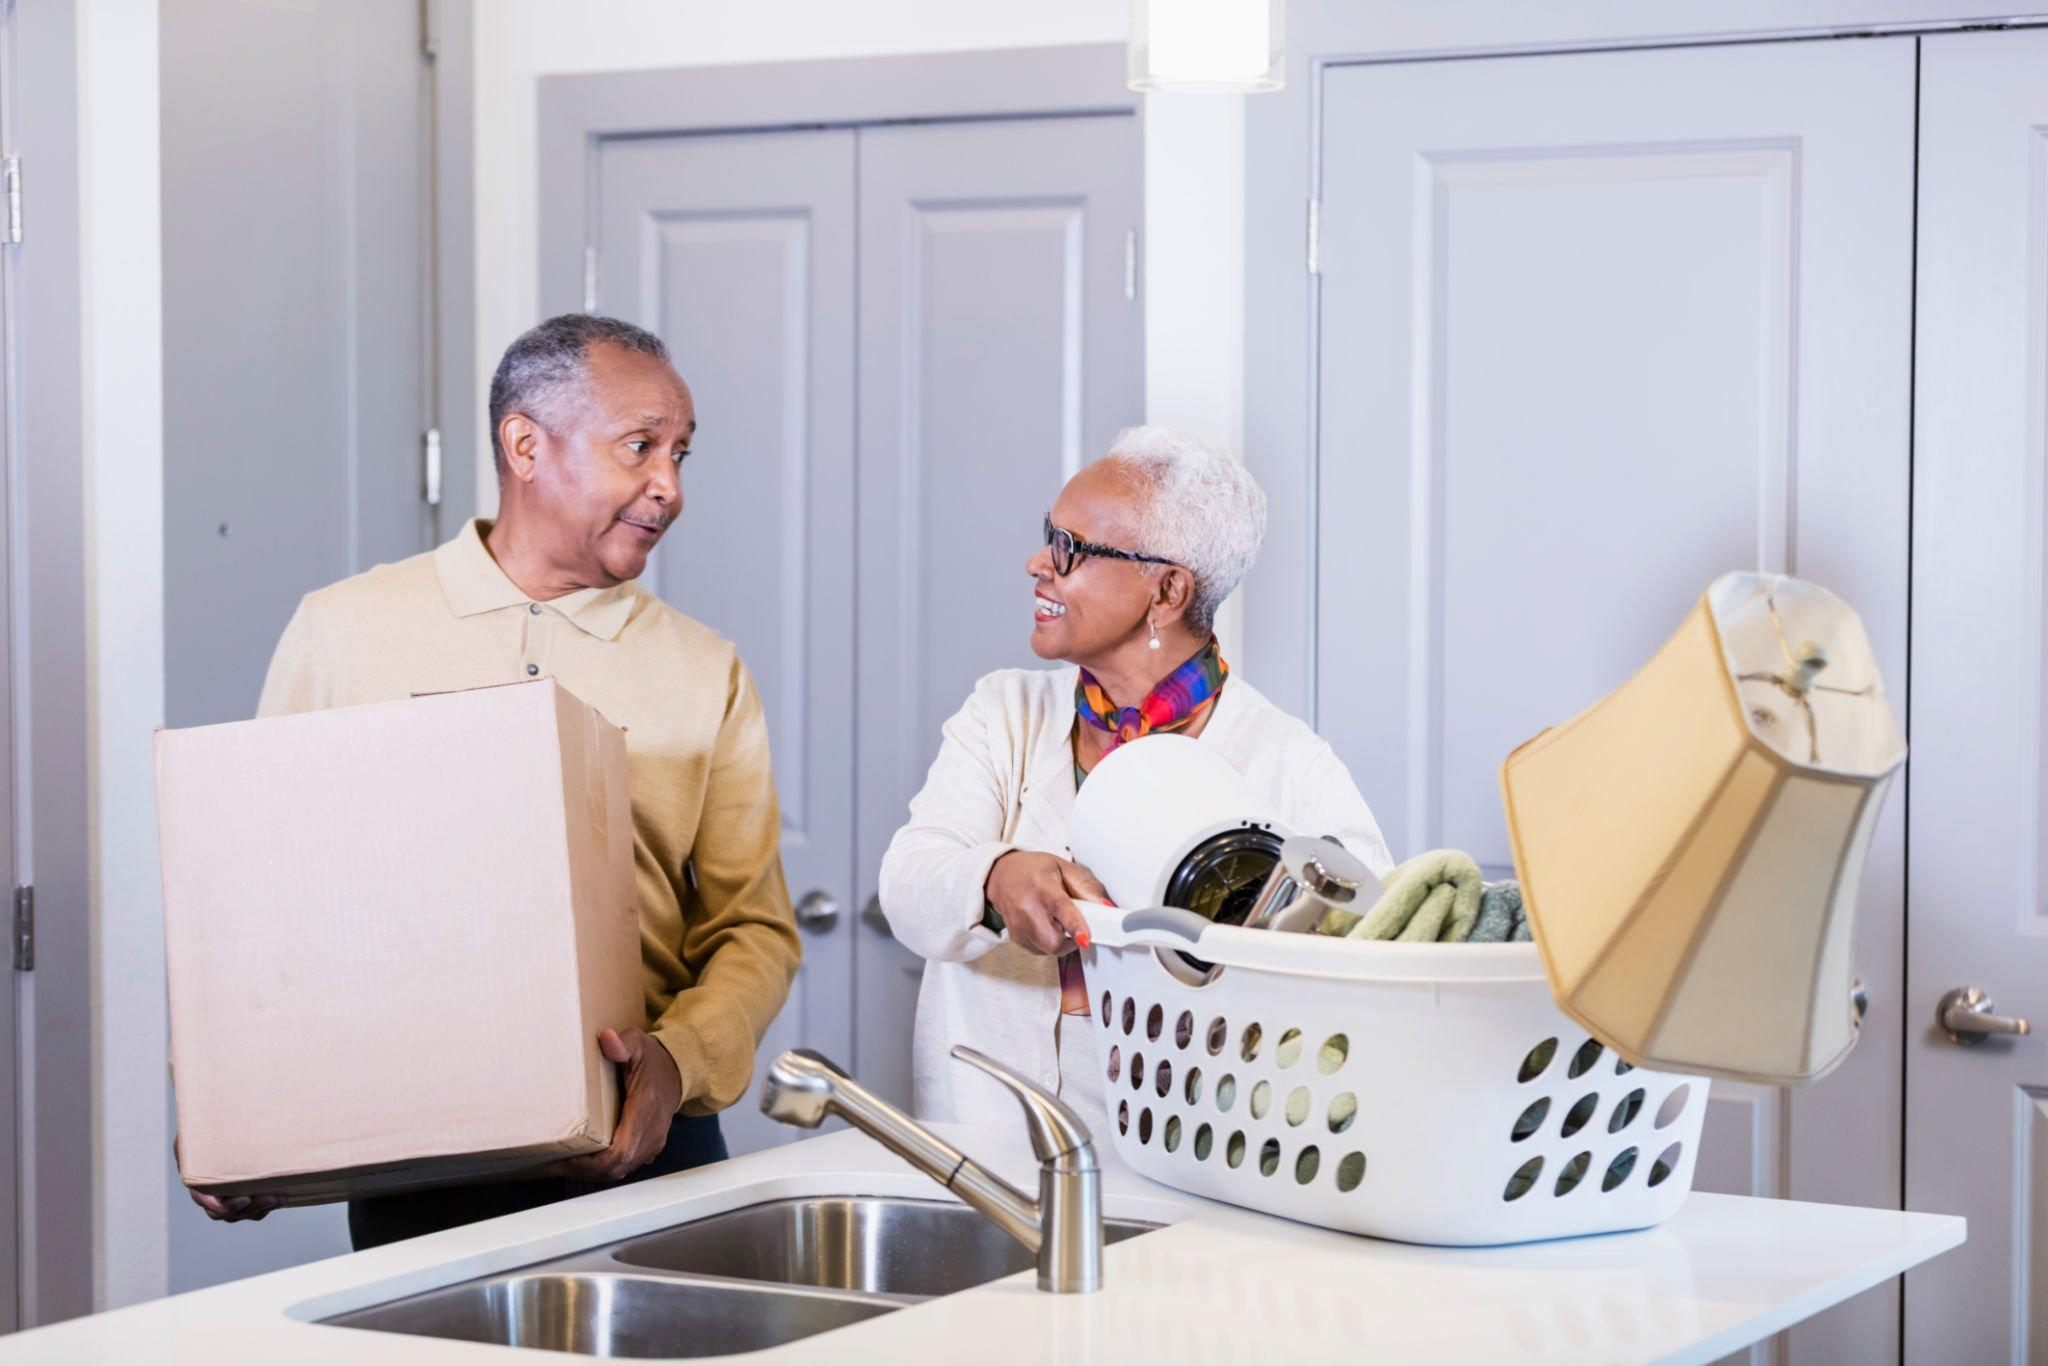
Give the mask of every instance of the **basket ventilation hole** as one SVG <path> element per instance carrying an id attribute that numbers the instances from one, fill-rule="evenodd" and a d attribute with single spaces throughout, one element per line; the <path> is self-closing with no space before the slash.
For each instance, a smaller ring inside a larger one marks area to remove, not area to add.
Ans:
<path id="1" fill-rule="evenodd" d="M 1167 1096 L 1171 1090 L 1172 1078 L 1170 1061 L 1162 1060 L 1157 1065 L 1155 1072 L 1155 1090 L 1157 1095 L 1163 1098 Z"/>
<path id="2" fill-rule="evenodd" d="M 1269 1082 L 1261 1080 L 1254 1087 L 1251 1093 L 1249 1108 L 1251 1116 L 1254 1120 L 1263 1119 L 1270 1110 L 1271 1098 L 1271 1087 Z"/>
<path id="3" fill-rule="evenodd" d="M 1175 1029 L 1175 1042 L 1177 1047 L 1185 1049 L 1191 1044 L 1194 1028 L 1194 1018 L 1191 1012 L 1183 1011 L 1177 1019 Z"/>
<path id="4" fill-rule="evenodd" d="M 1297 1127 L 1306 1122 L 1312 1106 L 1312 1098 L 1309 1089 L 1305 1087 L 1297 1087 L 1289 1095 L 1286 1102 L 1285 1115 L 1288 1125 Z"/>
<path id="5" fill-rule="evenodd" d="M 1227 1074 L 1219 1080 L 1216 1090 L 1216 1101 L 1219 1112 L 1228 1112 L 1233 1106 L 1236 1095 L 1236 1081 L 1233 1075 Z"/>
<path id="6" fill-rule="evenodd" d="M 1145 1081 L 1145 1069 L 1142 1054 L 1135 1051 L 1131 1055 L 1129 1072 L 1130 1082 L 1133 1090 L 1141 1090 Z"/>
<path id="7" fill-rule="evenodd" d="M 1133 1032 L 1135 1025 L 1135 1002 L 1127 997 L 1123 1004 L 1121 1013 L 1122 1031 L 1127 1036 Z"/>
<path id="8" fill-rule="evenodd" d="M 1292 1067 L 1299 1060 L 1303 1047 L 1301 1030 L 1291 1028 L 1283 1033 L 1276 1046 L 1275 1059 L 1276 1065 L 1283 1070 Z"/>
<path id="9" fill-rule="evenodd" d="M 1180 1145 L 1182 1133 L 1182 1120 L 1177 1116 L 1171 1116 L 1166 1122 L 1163 1133 L 1163 1141 L 1166 1151 L 1170 1153 L 1176 1151 Z"/>
<path id="10" fill-rule="evenodd" d="M 1634 1066 L 1623 1059 L 1617 1058 L 1614 1072 L 1616 1076 L 1623 1076 L 1634 1070 Z"/>
<path id="11" fill-rule="evenodd" d="M 1553 1037 L 1544 1040 L 1538 1044 L 1525 1056 L 1518 1073 L 1518 1081 L 1524 1083 L 1534 1080 L 1545 1071 L 1553 1059 L 1559 1042 Z"/>
<path id="12" fill-rule="evenodd" d="M 1219 1055 L 1223 1050 L 1227 1041 L 1228 1027 L 1224 1018 L 1218 1017 L 1213 1019 L 1207 1029 L 1206 1040 L 1207 1051 L 1212 1055 Z"/>
<path id="13" fill-rule="evenodd" d="M 1689 1098 L 1689 1085 L 1681 1084 L 1666 1096 L 1658 1109 L 1655 1119 L 1655 1127 L 1659 1129 L 1666 1128 L 1680 1117 Z"/>
<path id="14" fill-rule="evenodd" d="M 1673 1143 L 1654 1161 L 1648 1181 L 1649 1186 L 1654 1187 L 1659 1185 L 1671 1176 L 1679 1161 L 1682 1151 L 1682 1143 Z"/>
<path id="15" fill-rule="evenodd" d="M 1332 1133 L 1343 1133 L 1350 1128 L 1356 1117 L 1358 1106 L 1356 1095 L 1351 1092 L 1344 1092 L 1337 1095 L 1331 1102 L 1327 1115 L 1328 1127 Z"/>
<path id="16" fill-rule="evenodd" d="M 1185 1075 L 1184 1088 L 1185 1099 L 1190 1106 L 1200 1102 L 1202 1092 L 1202 1073 L 1199 1067 L 1191 1067 Z"/>
<path id="17" fill-rule="evenodd" d="M 1213 1129 L 1206 1123 L 1199 1126 L 1195 1135 L 1193 1150 L 1197 1161 L 1206 1161 L 1213 1149 Z"/>
<path id="18" fill-rule="evenodd" d="M 1602 1192 L 1611 1192 L 1624 1183 L 1632 1172 L 1637 1160 L 1638 1150 L 1634 1147 L 1630 1147 L 1617 1154 L 1608 1167 L 1602 1181 Z"/>
<path id="19" fill-rule="evenodd" d="M 1259 1170 L 1261 1175 L 1270 1177 L 1278 1170 L 1281 1153 L 1281 1146 L 1278 1140 L 1270 1138 L 1262 1144 L 1259 1161 Z"/>
<path id="20" fill-rule="evenodd" d="M 1340 1192 L 1349 1192 L 1355 1189 L 1361 1182 L 1366 1170 L 1366 1160 L 1363 1153 L 1354 1151 L 1348 1154 L 1339 1161 L 1337 1168 L 1337 1187 Z"/>
<path id="21" fill-rule="evenodd" d="M 1319 1051 L 1317 1062 L 1318 1071 L 1323 1075 L 1332 1075 L 1341 1068 L 1348 1059 L 1349 1042 L 1346 1034 L 1338 1033 L 1331 1036 L 1323 1043 Z"/>
<path id="22" fill-rule="evenodd" d="M 1129 1109 L 1127 1100 L 1119 1103 L 1118 1116 L 1118 1129 L 1120 1134 L 1128 1133 L 1129 1127 Z"/>
<path id="23" fill-rule="evenodd" d="M 1152 1135 L 1153 1123 L 1153 1116 L 1149 1108 L 1142 1108 L 1140 1114 L 1138 1126 L 1139 1130 L 1139 1139 L 1141 1144 L 1149 1144 Z"/>
<path id="24" fill-rule="evenodd" d="M 1160 1037 L 1163 1029 L 1164 1019 L 1163 1010 L 1160 1005 L 1155 1004 L 1149 1010 L 1146 1021 L 1146 1036 L 1149 1041 L 1157 1041 Z"/>
<path id="25" fill-rule="evenodd" d="M 1244 1159 L 1246 1147 L 1245 1137 L 1242 1131 L 1234 1131 L 1226 1143 L 1226 1162 L 1229 1167 L 1234 1169 L 1242 1165 Z"/>
<path id="26" fill-rule="evenodd" d="M 1568 1071 L 1568 1077 L 1575 1079 L 1585 1074 L 1596 1064 L 1604 1052 L 1604 1046 L 1592 1039 L 1588 1039 L 1575 1052 Z"/>
<path id="27" fill-rule="evenodd" d="M 1262 1039 L 1262 1029 L 1259 1024 L 1254 1023 L 1247 1026 L 1243 1032 L 1240 1052 L 1242 1060 L 1248 1063 L 1254 1061 L 1258 1056 Z"/>
<path id="28" fill-rule="evenodd" d="M 1540 1175 L 1543 1165 L 1543 1160 L 1540 1156 L 1531 1158 L 1515 1171 L 1509 1180 L 1504 1191 L 1503 1199 L 1510 1202 L 1518 1199 L 1530 1189 Z"/>
<path id="29" fill-rule="evenodd" d="M 1645 1093 L 1641 1087 L 1631 1091 L 1617 1104 L 1608 1124 L 1608 1133 L 1617 1134 L 1635 1120 L 1643 1105 Z"/>
<path id="30" fill-rule="evenodd" d="M 1295 1178 L 1298 1184 L 1307 1185 L 1314 1180 L 1319 1169 L 1320 1156 L 1319 1151 L 1315 1146 L 1307 1146 L 1298 1156 L 1295 1166 Z"/>
<path id="31" fill-rule="evenodd" d="M 1561 1126 L 1560 1135 L 1569 1138 L 1578 1132 L 1593 1119 L 1598 1103 L 1598 1093 L 1589 1093 L 1578 1100 L 1567 1114 Z"/>
<path id="32" fill-rule="evenodd" d="M 1113 1045 L 1110 1051 L 1107 1074 L 1108 1080 L 1113 1083 L 1121 1079 L 1121 1061 L 1119 1048 Z"/>
<path id="33" fill-rule="evenodd" d="M 1555 1185 L 1554 1194 L 1560 1197 L 1566 1195 L 1581 1183 L 1590 1167 L 1591 1157 L 1590 1152 L 1581 1152 L 1569 1160 L 1562 1170 Z"/>
<path id="34" fill-rule="evenodd" d="M 1109 993 L 1105 992 L 1102 999 L 1101 1020 L 1102 1024 L 1105 1029 L 1109 1028 L 1112 1022 L 1113 1014 L 1113 996 Z"/>
<path id="35" fill-rule="evenodd" d="M 1511 1134 L 1511 1141 L 1518 1142 L 1522 1141 L 1538 1131 L 1547 1115 L 1550 1105 L 1549 1097 L 1542 1097 L 1530 1104 L 1515 1121 Z"/>

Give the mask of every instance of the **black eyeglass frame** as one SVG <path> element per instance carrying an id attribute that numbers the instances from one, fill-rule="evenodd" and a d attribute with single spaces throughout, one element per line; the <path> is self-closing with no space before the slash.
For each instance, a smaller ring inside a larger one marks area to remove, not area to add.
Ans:
<path id="1" fill-rule="evenodd" d="M 1053 567 L 1058 576 L 1065 577 L 1073 572 L 1086 557 L 1093 556 L 1134 562 L 1177 566 L 1179 562 L 1162 557 L 1116 548 L 1076 538 L 1070 530 L 1053 525 L 1048 511 L 1043 520 L 1045 544 L 1052 552 Z M 1063 556 L 1062 541 L 1065 548 Z"/>

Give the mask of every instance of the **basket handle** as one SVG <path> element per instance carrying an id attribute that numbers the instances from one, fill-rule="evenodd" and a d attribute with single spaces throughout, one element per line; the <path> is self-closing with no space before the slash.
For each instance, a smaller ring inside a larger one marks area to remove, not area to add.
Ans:
<path id="1" fill-rule="evenodd" d="M 1091 917 L 1096 941 L 1112 947 L 1132 946 L 1147 940 L 1164 947 L 1183 947 L 1197 943 L 1212 923 L 1193 911 L 1170 907 L 1151 907 L 1123 913 L 1109 924 L 1104 924 L 1120 914 L 1111 908 L 1100 908 L 1105 914 Z M 1163 938 L 1179 942 L 1161 942 Z"/>

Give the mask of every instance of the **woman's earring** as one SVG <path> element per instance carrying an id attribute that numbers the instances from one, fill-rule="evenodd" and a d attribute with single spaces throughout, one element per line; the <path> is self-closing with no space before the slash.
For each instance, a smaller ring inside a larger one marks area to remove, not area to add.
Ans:
<path id="1" fill-rule="evenodd" d="M 1148 648 L 1155 650 L 1161 649 L 1161 642 L 1157 630 L 1156 623 L 1148 620 L 1150 628 L 1150 637 L 1148 641 Z"/>

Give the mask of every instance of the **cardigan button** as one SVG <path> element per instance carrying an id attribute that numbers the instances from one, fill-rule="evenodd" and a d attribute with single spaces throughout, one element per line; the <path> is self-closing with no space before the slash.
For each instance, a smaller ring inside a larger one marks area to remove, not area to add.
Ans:
<path id="1" fill-rule="evenodd" d="M 530 663 L 526 665 L 526 673 L 530 676 L 535 676 L 540 672 L 537 664 Z"/>

